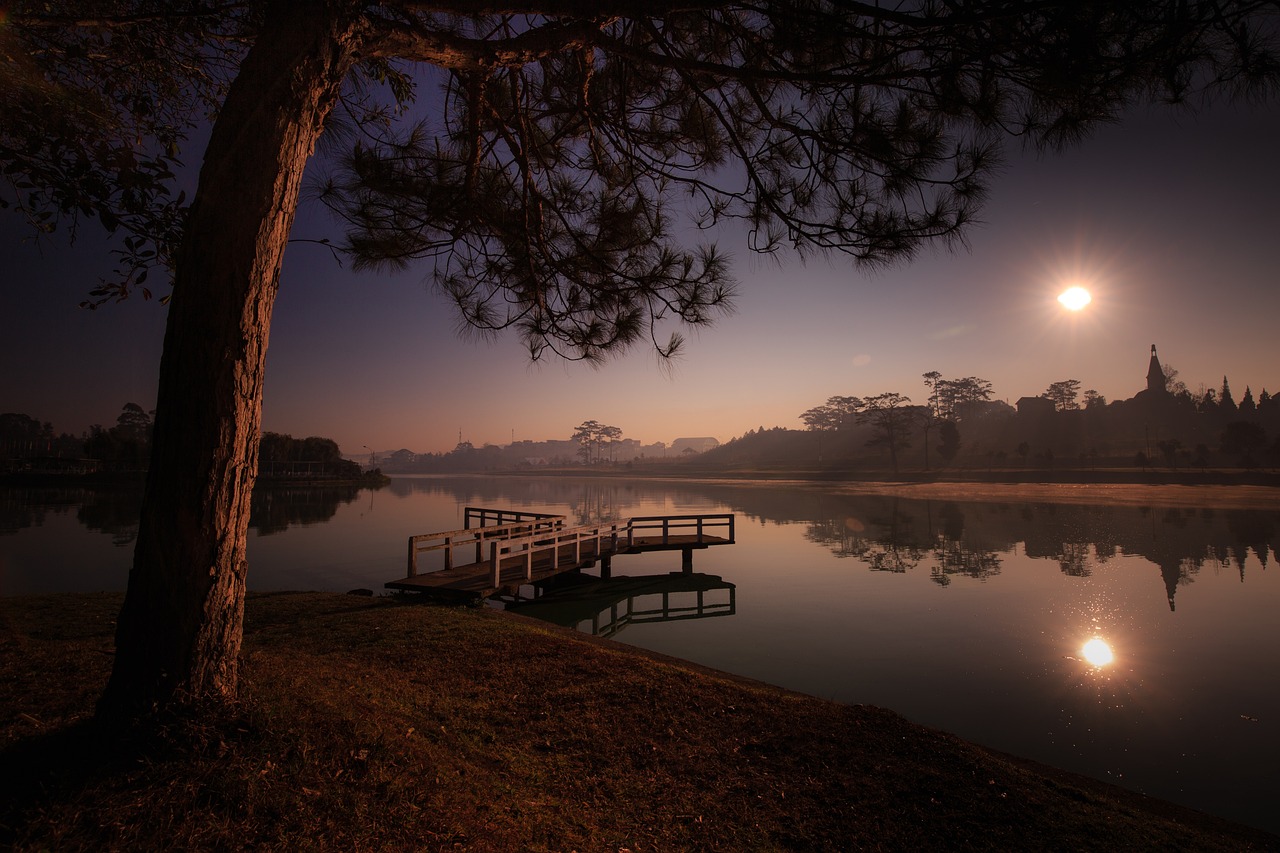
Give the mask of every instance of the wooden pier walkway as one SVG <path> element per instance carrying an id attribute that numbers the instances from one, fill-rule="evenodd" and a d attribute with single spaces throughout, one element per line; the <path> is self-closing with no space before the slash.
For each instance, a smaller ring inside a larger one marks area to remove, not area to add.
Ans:
<path id="1" fill-rule="evenodd" d="M 682 551 L 682 571 L 692 571 L 692 551 L 735 542 L 735 515 L 723 514 L 648 516 L 584 526 L 565 527 L 566 516 L 496 509 L 465 507 L 463 529 L 409 537 L 406 577 L 386 582 L 385 588 L 426 593 L 439 597 L 474 600 L 509 592 L 563 572 L 579 570 L 600 563 L 602 577 L 609 577 L 613 556 L 675 550 Z"/>

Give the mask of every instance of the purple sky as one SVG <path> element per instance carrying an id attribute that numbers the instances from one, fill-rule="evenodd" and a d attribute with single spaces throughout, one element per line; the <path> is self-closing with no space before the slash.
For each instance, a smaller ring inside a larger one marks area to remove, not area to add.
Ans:
<path id="1" fill-rule="evenodd" d="M 348 454 L 370 449 L 448 450 L 462 437 L 476 444 L 568 437 L 577 423 L 594 418 L 646 443 L 707 434 L 725 440 L 758 426 L 802 427 L 798 414 L 834 395 L 866 396 L 891 390 L 924 400 L 923 372 L 988 378 L 999 400 L 1039 394 L 1056 380 L 1074 378 L 1110 399 L 1128 398 L 1143 387 L 1151 343 L 1191 388 L 1220 386 L 1225 373 L 1238 401 L 1247 386 L 1280 394 L 1280 158 L 1280 115 L 1274 103 L 1266 107 L 1220 106 L 1197 114 L 1144 110 L 1063 154 L 1039 155 L 1013 151 L 970 238 L 971 250 L 927 252 L 914 262 L 876 273 L 857 271 L 843 256 L 781 264 L 751 255 L 742 232 L 724 230 L 719 237 L 741 283 L 737 313 L 694 335 L 674 371 L 664 371 L 653 354 L 639 349 L 598 369 L 567 363 L 530 364 L 517 340 L 460 340 L 449 306 L 425 287 L 426 269 L 398 275 L 352 274 L 315 245 L 296 243 L 287 252 L 271 337 L 264 414 L 266 430 L 334 437 Z M 112 424 L 125 401 L 153 407 L 165 308 L 140 299 L 90 312 L 75 307 L 112 263 L 90 226 L 73 248 L 62 238 L 29 244 L 15 215 L 0 211 L 5 258 L 0 411 L 20 411 L 77 434 L 93 423 Z M 1080 314 L 1068 315 L 1054 300 L 1074 282 L 1091 289 L 1095 301 Z M 335 232 L 324 212 L 303 209 L 294 236 L 312 237 Z"/>

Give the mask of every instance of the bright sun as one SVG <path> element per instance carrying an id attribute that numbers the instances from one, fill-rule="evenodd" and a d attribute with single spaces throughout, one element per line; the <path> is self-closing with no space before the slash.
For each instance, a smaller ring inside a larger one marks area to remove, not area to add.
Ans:
<path id="1" fill-rule="evenodd" d="M 1074 286 L 1066 290 L 1058 296 L 1058 301 L 1066 308 L 1071 311 L 1079 311 L 1091 302 L 1092 299 L 1090 293 L 1082 287 Z"/>

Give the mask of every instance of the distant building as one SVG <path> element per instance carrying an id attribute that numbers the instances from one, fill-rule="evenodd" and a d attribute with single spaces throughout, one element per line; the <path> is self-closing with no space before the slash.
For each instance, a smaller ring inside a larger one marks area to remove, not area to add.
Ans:
<path id="1" fill-rule="evenodd" d="M 1174 397 L 1167 389 L 1164 370 L 1157 356 L 1156 347 L 1153 343 L 1146 379 L 1146 387 L 1134 395 L 1133 401 L 1147 407 L 1158 406 L 1162 408 L 1173 403 Z"/>
<path id="2" fill-rule="evenodd" d="M 1016 408 L 1019 415 L 1025 417 L 1052 415 L 1056 410 L 1053 401 L 1043 396 L 1019 398 L 1016 403 Z"/>
<path id="3" fill-rule="evenodd" d="M 698 437 L 690 438 L 676 438 L 672 443 L 668 451 L 669 455 L 679 455 L 689 449 L 698 454 L 719 447 L 720 442 L 715 437 Z"/>
<path id="4" fill-rule="evenodd" d="M 1158 358 L 1155 344 L 1152 344 L 1150 360 L 1147 375 L 1147 390 L 1150 394 L 1160 396 L 1168 394 L 1165 374 Z"/>

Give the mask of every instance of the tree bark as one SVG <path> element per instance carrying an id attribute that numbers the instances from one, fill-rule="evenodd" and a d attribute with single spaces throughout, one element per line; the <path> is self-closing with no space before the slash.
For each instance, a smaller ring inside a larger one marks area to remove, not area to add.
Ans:
<path id="1" fill-rule="evenodd" d="M 266 349 L 283 254 L 295 214 L 303 173 L 327 116 L 358 53 L 361 24 L 352 2 L 282 2 L 271 3 L 259 35 L 245 58 L 213 127 L 178 257 L 160 370 L 153 449 L 132 569 L 118 625 L 114 669 L 97 711 L 101 719 L 135 718 L 174 704 L 232 698 L 236 689 L 246 583 L 246 547 L 251 493 L 256 476 Z"/>

